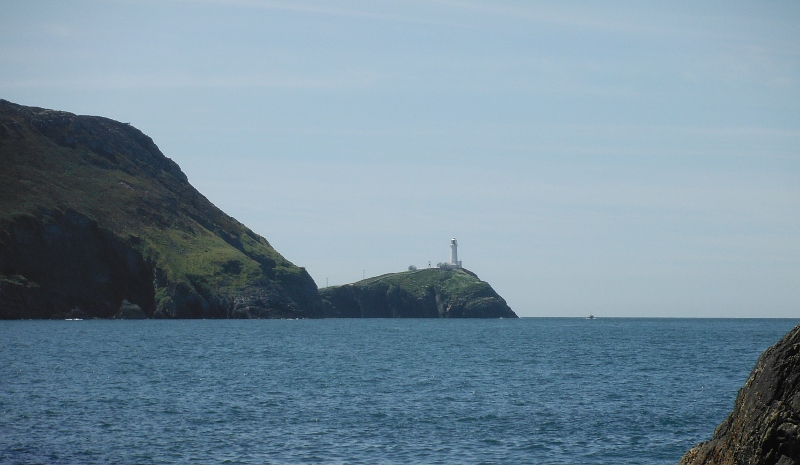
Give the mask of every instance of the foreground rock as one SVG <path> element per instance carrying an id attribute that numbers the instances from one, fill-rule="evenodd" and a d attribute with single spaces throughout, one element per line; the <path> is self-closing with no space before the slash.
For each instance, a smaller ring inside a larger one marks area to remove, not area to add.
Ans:
<path id="1" fill-rule="evenodd" d="M 800 325 L 792 330 L 780 341 L 763 354 L 736 399 L 733 411 L 725 421 L 719 425 L 710 441 L 695 446 L 680 460 L 680 465 L 800 465 Z"/>
<path id="2" fill-rule="evenodd" d="M 353 318 L 517 318 L 517 316 L 500 296 L 485 282 L 480 280 L 475 274 L 463 269 L 453 270 L 425 269 L 384 275 L 347 285 L 321 289 L 320 293 L 323 299 L 323 316 L 328 317 Z"/>
<path id="3" fill-rule="evenodd" d="M 267 318 L 316 316 L 322 306 L 315 284 L 307 272 L 284 258 L 264 239 L 217 208 L 192 187 L 177 164 L 163 155 L 150 138 L 130 125 L 103 118 L 22 106 L 0 99 L 0 319 L 35 318 Z"/>

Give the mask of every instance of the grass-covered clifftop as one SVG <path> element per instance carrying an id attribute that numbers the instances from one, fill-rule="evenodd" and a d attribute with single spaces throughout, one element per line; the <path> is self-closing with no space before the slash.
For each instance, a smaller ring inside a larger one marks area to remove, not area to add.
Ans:
<path id="1" fill-rule="evenodd" d="M 45 318 L 71 316 L 112 317 L 122 309 L 152 317 L 283 317 L 312 316 L 321 308 L 316 286 L 306 271 L 285 259 L 263 238 L 220 210 L 192 187 L 178 165 L 163 155 L 150 138 L 130 125 L 103 118 L 22 106 L 0 99 L 0 318 Z"/>
<path id="2" fill-rule="evenodd" d="M 436 268 L 424 269 L 383 275 L 367 279 L 351 284 L 321 289 L 319 294 L 323 297 L 324 315 L 328 317 L 345 317 L 458 318 L 516 318 L 517 316 L 506 303 L 492 288 L 489 284 L 481 280 L 473 273 L 465 269 L 451 270 L 443 270 Z"/>

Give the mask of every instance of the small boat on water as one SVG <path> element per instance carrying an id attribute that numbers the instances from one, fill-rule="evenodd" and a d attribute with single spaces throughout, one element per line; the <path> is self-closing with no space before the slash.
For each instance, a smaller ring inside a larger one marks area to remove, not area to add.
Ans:
<path id="1" fill-rule="evenodd" d="M 587 318 L 587 319 L 591 320 L 595 319 L 594 315 L 590 314 Z"/>

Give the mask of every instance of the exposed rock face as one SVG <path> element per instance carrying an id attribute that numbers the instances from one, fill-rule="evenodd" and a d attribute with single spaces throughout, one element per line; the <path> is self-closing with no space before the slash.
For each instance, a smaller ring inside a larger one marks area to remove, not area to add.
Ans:
<path id="1" fill-rule="evenodd" d="M 322 307 L 315 284 L 306 271 L 285 259 L 264 239 L 218 209 L 191 186 L 178 165 L 163 154 L 148 136 L 131 126 L 108 119 L 22 106 L 0 99 L 0 319 L 32 318 L 137 317 L 186 318 L 263 318 L 316 316 Z"/>
<path id="2" fill-rule="evenodd" d="M 0 263 L 4 274 L 0 276 L 0 315 L 4 318 L 37 318 L 94 316 L 104 318 L 112 317 L 124 299 L 130 299 L 149 309 L 155 308 L 152 264 L 147 262 L 139 251 L 85 215 L 72 211 L 64 212 L 56 210 L 50 212 L 42 211 L 38 218 L 30 216 L 17 216 L 0 231 Z"/>
<path id="3" fill-rule="evenodd" d="M 800 324 L 780 341 L 762 354 L 750 376 L 739 392 L 735 402 L 733 411 L 725 421 L 717 427 L 712 440 L 700 444 L 688 451 L 678 464 L 687 465 L 800 465 Z"/>
<path id="4" fill-rule="evenodd" d="M 323 316 L 328 317 L 355 318 L 517 318 L 517 316 L 500 296 L 486 283 L 480 280 L 475 274 L 463 269 L 455 270 L 425 269 L 385 275 L 342 286 L 320 289 L 324 307 Z"/>

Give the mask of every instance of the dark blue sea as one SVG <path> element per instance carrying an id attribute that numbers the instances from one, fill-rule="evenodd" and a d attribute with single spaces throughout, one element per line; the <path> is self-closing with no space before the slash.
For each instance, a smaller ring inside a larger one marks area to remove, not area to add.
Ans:
<path id="1" fill-rule="evenodd" d="M 384 320 L 0 321 L 0 464 L 285 464 L 306 463 L 365 464 L 675 464 L 689 447 L 710 437 L 715 427 L 730 412 L 735 397 L 761 353 L 791 329 L 798 320 L 600 319 L 527 319 L 513 320 Z"/>

